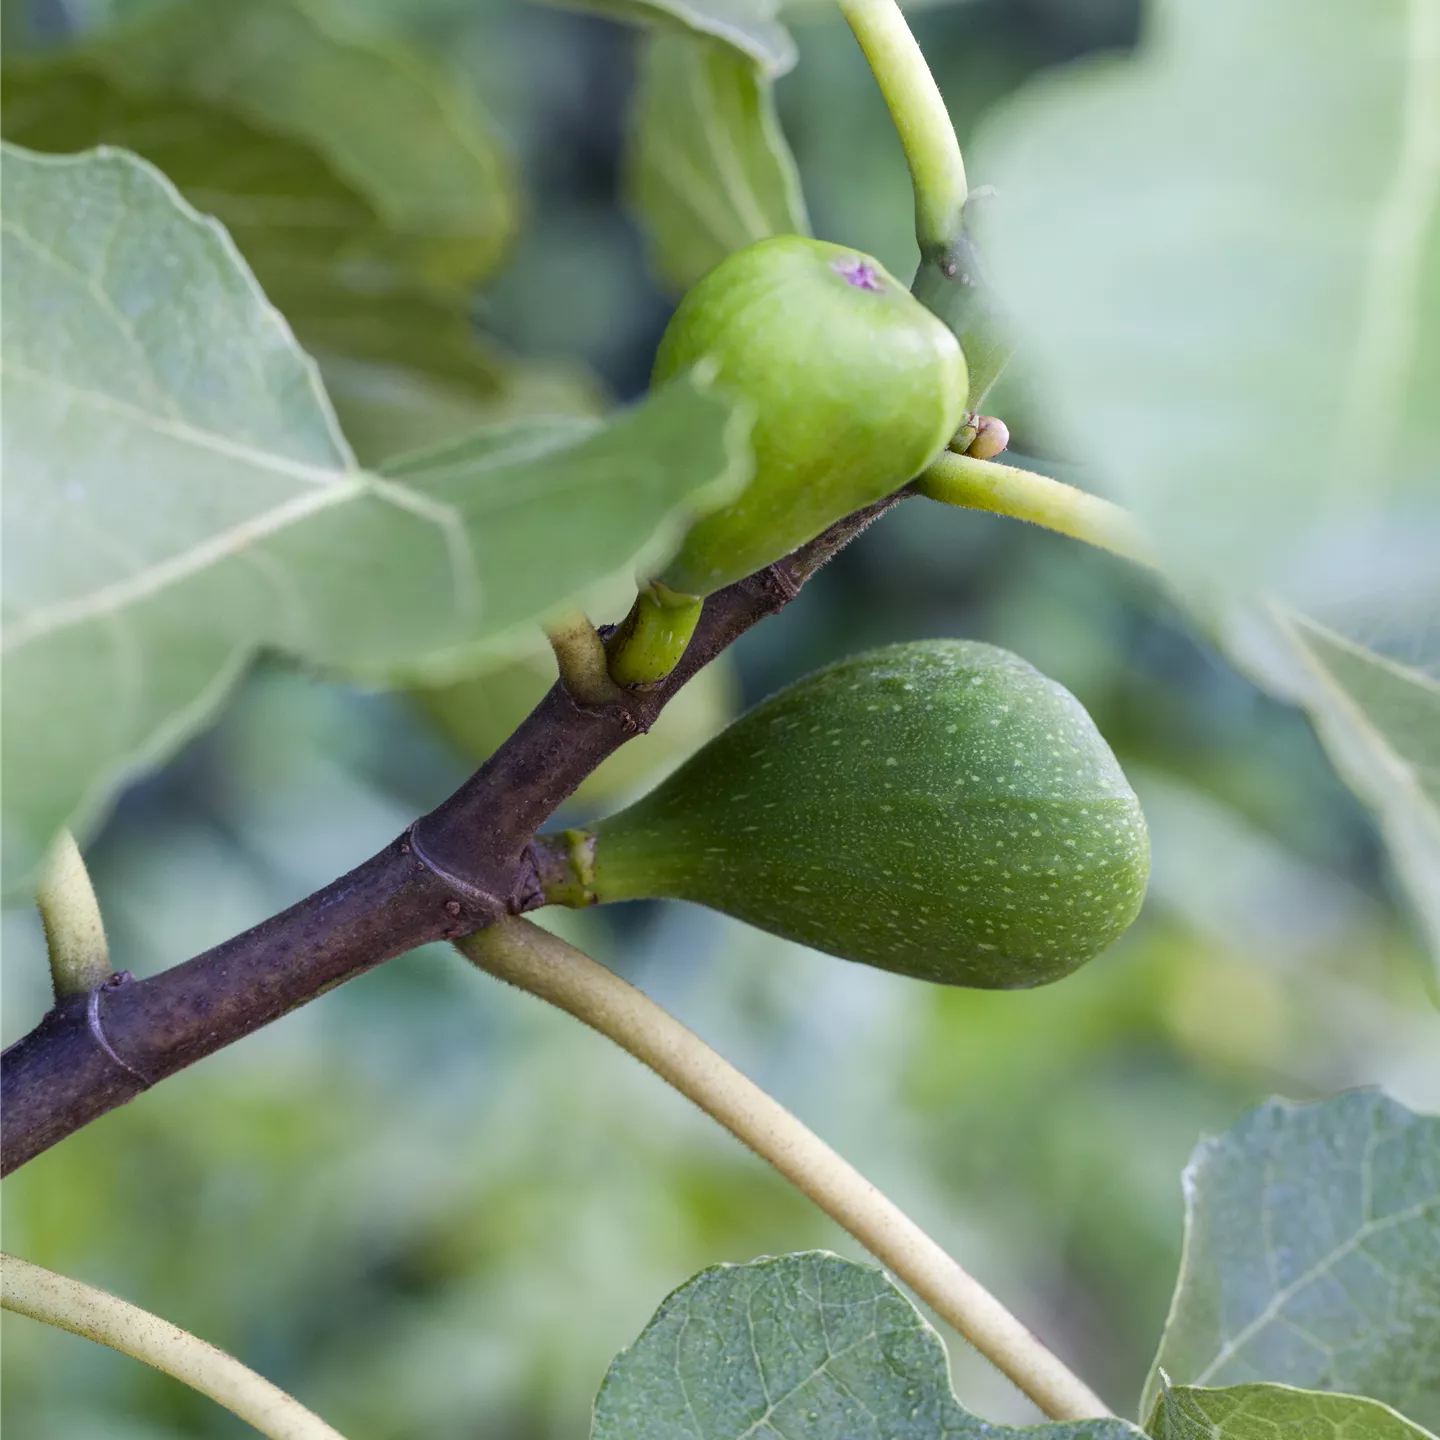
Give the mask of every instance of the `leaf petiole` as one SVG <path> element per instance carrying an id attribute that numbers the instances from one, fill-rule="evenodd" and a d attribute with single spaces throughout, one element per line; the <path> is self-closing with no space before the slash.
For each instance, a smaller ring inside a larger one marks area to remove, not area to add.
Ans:
<path id="1" fill-rule="evenodd" d="M 546 637 L 555 655 L 560 680 L 574 700 L 583 705 L 599 705 L 614 702 L 620 695 L 619 688 L 610 676 L 604 642 L 595 627 L 583 612 L 569 612 L 545 627 Z"/>
<path id="2" fill-rule="evenodd" d="M 84 1337 L 145 1362 L 210 1397 L 272 1440 L 344 1440 L 343 1436 L 285 1392 L 226 1353 L 169 1322 L 104 1291 L 8 1254 L 0 1256 L 0 1307 Z"/>
<path id="3" fill-rule="evenodd" d="M 949 451 L 943 453 L 911 485 L 917 493 L 942 503 L 1009 516 L 1062 533 L 1151 568 L 1157 563 L 1151 542 L 1129 511 L 1100 497 L 1044 475 Z"/>
<path id="4" fill-rule="evenodd" d="M 71 832 L 63 829 L 53 842 L 37 884 L 36 902 L 44 928 L 56 1002 L 73 995 L 88 993 L 109 979 L 112 969 L 102 916 L 83 857 Z"/>
<path id="5" fill-rule="evenodd" d="M 915 228 L 922 259 L 947 255 L 959 242 L 968 187 L 962 154 L 946 106 L 927 63 L 895 0 L 839 0 L 840 6 L 878 82 L 903 145 L 915 195 Z"/>
<path id="6" fill-rule="evenodd" d="M 1112 1413 L 1089 1387 L 910 1218 L 791 1113 L 658 1004 L 581 951 L 529 921 L 511 917 L 454 943 L 475 966 L 562 1009 L 629 1052 L 766 1160 L 914 1290 L 1053 1419 L 1107 1418 Z"/>

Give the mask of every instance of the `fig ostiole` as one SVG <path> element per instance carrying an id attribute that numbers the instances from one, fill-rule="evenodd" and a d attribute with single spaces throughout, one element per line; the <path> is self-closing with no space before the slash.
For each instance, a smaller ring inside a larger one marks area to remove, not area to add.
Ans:
<path id="1" fill-rule="evenodd" d="M 670 898 L 696 902 L 822 951 L 928 981 L 984 988 L 1024 988 L 1062 979 L 1108 946 L 1137 916 L 1148 879 L 1150 842 L 1139 803 L 1110 749 L 1077 699 L 1014 654 L 976 641 L 930 641 L 892 646 L 844 660 L 795 683 L 742 716 L 643 799 L 588 829 L 538 837 L 533 854 L 550 901 L 570 905 L 641 898 Z"/>
<path id="2" fill-rule="evenodd" d="M 683 298 L 661 340 L 652 380 L 657 385 L 704 362 L 715 366 L 715 386 L 748 403 L 754 414 L 752 479 L 737 499 L 693 525 L 679 553 L 659 577 L 671 591 L 703 597 L 780 559 L 842 517 L 903 487 L 944 448 L 965 416 L 968 386 L 965 360 L 954 334 L 876 261 L 856 250 L 789 234 L 763 240 L 728 256 Z"/>

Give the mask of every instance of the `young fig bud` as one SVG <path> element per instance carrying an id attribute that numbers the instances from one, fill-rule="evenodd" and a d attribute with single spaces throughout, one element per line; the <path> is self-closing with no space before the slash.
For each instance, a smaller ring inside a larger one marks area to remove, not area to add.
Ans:
<path id="1" fill-rule="evenodd" d="M 942 450 L 964 417 L 967 389 L 966 363 L 954 335 L 876 261 L 858 251 L 798 236 L 778 236 L 729 255 L 684 297 L 662 339 L 652 379 L 657 385 L 707 359 L 717 366 L 716 386 L 748 402 L 754 411 L 752 481 L 734 503 L 701 519 L 690 532 L 680 553 L 659 578 L 674 591 L 704 596 L 779 559 L 842 517 L 902 487 Z"/>
<path id="2" fill-rule="evenodd" d="M 964 452 L 975 458 L 985 460 L 991 459 L 1005 451 L 1009 447 L 1010 437 L 1008 426 L 997 417 L 981 415 L 975 418 L 976 433 Z"/>
<path id="3" fill-rule="evenodd" d="M 982 988 L 1022 988 L 1058 980 L 1107 947 L 1136 918 L 1149 874 L 1149 839 L 1140 806 L 1110 749 L 1076 698 L 1014 654 L 974 641 L 930 641 L 893 646 L 841 661 L 785 689 L 742 716 L 647 796 L 578 837 L 540 837 L 538 863 L 555 876 L 552 892 L 564 904 L 565 867 L 584 854 L 587 893 L 603 901 L 647 897 L 692 900 L 822 951 L 923 979 Z"/>

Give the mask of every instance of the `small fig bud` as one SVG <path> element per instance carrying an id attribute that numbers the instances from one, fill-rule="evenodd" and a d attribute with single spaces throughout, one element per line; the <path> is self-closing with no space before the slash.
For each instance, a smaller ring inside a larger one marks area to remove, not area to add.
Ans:
<path id="1" fill-rule="evenodd" d="M 777 236 L 728 256 L 684 297 L 662 338 L 653 379 L 658 384 L 706 360 L 717 366 L 715 385 L 751 404 L 755 474 L 737 501 L 699 520 L 661 579 L 675 591 L 704 596 L 781 558 L 840 518 L 902 487 L 942 450 L 964 416 L 967 387 L 965 360 L 953 334 L 876 261 L 858 251 L 797 236 Z"/>
<path id="2" fill-rule="evenodd" d="M 1004 422 L 995 416 L 975 416 L 975 435 L 964 452 L 977 459 L 988 460 L 1005 451 L 1009 444 L 1010 434 Z"/>
<path id="3" fill-rule="evenodd" d="M 933 641 L 893 646 L 844 660 L 790 686 L 741 717 L 645 798 L 592 828 L 585 886 L 601 901 L 646 897 L 689 899 L 828 953 L 927 980 L 983 988 L 1022 988 L 1054 981 L 1072 972 L 1112 942 L 1138 913 L 1148 877 L 1150 845 L 1140 805 L 1109 748 L 1076 698 L 1015 655 L 975 641 Z M 547 844 L 573 849 L 575 838 L 540 837 Z"/>

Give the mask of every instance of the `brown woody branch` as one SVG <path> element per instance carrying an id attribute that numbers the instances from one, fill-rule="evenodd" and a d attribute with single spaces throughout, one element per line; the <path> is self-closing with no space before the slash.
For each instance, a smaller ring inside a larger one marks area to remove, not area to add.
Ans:
<path id="1" fill-rule="evenodd" d="M 841 521 L 786 559 L 712 596 L 680 667 L 657 687 L 604 706 L 580 706 L 557 683 L 496 754 L 456 792 L 373 858 L 290 908 L 187 962 L 142 981 L 118 975 L 96 990 L 65 1000 L 0 1057 L 3 1166 L 6 1175 L 92 1120 L 130 1100 L 160 1080 L 251 1033 L 345 980 L 427 942 L 460 937 L 541 903 L 528 851 L 531 838 L 588 774 L 627 740 L 647 730 L 680 687 L 753 625 L 787 605 L 810 576 L 906 493 L 902 492 Z"/>

